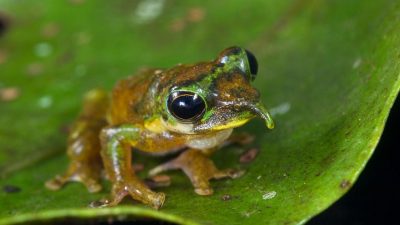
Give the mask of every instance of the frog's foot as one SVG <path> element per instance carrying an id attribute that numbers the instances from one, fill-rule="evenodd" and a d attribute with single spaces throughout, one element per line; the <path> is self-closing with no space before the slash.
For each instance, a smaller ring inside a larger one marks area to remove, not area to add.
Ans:
<path id="1" fill-rule="evenodd" d="M 140 181 L 136 179 L 132 179 L 128 182 L 121 181 L 114 184 L 109 198 L 98 201 L 92 202 L 89 206 L 98 208 L 109 207 L 115 206 L 119 204 L 125 196 L 130 195 L 134 199 L 152 207 L 158 209 L 162 206 L 165 200 L 165 194 L 160 192 L 158 193 L 152 191 Z"/>
<path id="2" fill-rule="evenodd" d="M 58 190 L 63 187 L 66 183 L 71 182 L 80 182 L 84 184 L 90 193 L 99 192 L 102 188 L 100 182 L 100 168 L 92 167 L 92 165 L 82 164 L 77 164 L 71 163 L 67 171 L 64 175 L 58 175 L 54 178 L 46 182 L 45 185 L 48 189 L 53 190 Z"/>
<path id="3" fill-rule="evenodd" d="M 173 160 L 167 162 L 156 167 L 149 171 L 149 175 L 152 176 L 168 170 L 176 169 L 180 169 L 184 171 L 191 181 L 194 187 L 196 193 L 200 195 L 209 195 L 213 194 L 213 190 L 210 185 L 209 180 L 213 179 L 232 178 L 237 178 L 244 174 L 244 171 L 240 170 L 229 169 L 221 170 L 217 169 L 212 160 L 210 159 L 204 154 L 200 150 L 190 149 L 181 154 L 180 156 Z"/>

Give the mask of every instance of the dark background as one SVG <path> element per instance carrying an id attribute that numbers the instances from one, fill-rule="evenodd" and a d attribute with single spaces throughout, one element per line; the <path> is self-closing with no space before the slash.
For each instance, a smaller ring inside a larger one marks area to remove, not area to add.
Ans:
<path id="1" fill-rule="evenodd" d="M 400 98 L 398 97 L 392 109 L 382 136 L 380 141 L 372 157 L 361 174 L 358 180 L 348 193 L 324 212 L 317 216 L 307 223 L 307 225 L 396 225 L 400 225 L 400 187 L 399 183 L 400 173 L 399 159 L 400 143 Z"/>

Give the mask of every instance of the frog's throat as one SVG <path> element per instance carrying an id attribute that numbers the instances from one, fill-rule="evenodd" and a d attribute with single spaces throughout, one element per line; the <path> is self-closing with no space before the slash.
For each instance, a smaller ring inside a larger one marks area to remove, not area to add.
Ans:
<path id="1" fill-rule="evenodd" d="M 270 114 L 264 105 L 260 102 L 259 102 L 255 104 L 250 104 L 246 105 L 252 113 L 253 113 L 257 116 L 262 117 L 260 118 L 264 119 L 267 128 L 272 129 L 275 127 L 274 122 Z"/>

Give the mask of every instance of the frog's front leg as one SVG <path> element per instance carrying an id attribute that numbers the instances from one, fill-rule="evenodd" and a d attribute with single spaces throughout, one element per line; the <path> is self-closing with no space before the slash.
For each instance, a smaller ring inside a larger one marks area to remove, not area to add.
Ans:
<path id="1" fill-rule="evenodd" d="M 209 180 L 214 179 L 219 179 L 228 177 L 231 178 L 237 178 L 243 175 L 244 171 L 231 169 L 220 170 L 217 168 L 212 160 L 208 158 L 209 153 L 215 149 L 208 149 L 208 151 L 199 150 L 195 149 L 188 149 L 179 155 L 177 158 L 160 165 L 152 169 L 149 173 L 150 176 L 153 176 L 164 171 L 175 169 L 179 169 L 183 170 L 185 174 L 189 177 L 194 187 L 195 192 L 200 195 L 209 195 L 213 194 L 213 190 L 210 185 Z"/>
<path id="2" fill-rule="evenodd" d="M 157 209 L 163 205 L 165 198 L 165 193 L 156 193 L 150 190 L 133 172 L 131 164 L 131 147 L 136 145 L 141 139 L 142 128 L 140 126 L 130 125 L 123 125 L 116 127 L 108 127 L 103 129 L 100 136 L 102 147 L 101 154 L 106 172 L 112 184 L 112 191 L 109 199 L 103 200 L 100 203 L 100 207 L 117 205 L 125 196 L 129 195 L 134 199 Z"/>

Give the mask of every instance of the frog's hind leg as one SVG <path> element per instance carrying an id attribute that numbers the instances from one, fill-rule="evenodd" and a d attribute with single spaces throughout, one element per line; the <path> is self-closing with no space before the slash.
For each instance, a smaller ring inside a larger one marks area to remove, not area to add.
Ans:
<path id="1" fill-rule="evenodd" d="M 244 171 L 231 169 L 220 170 L 217 168 L 212 160 L 208 158 L 208 153 L 213 151 L 206 152 L 199 150 L 193 149 L 189 149 L 184 152 L 180 154 L 177 158 L 160 165 L 156 167 L 149 171 L 149 175 L 152 176 L 168 170 L 177 169 L 181 169 L 188 176 L 192 183 L 195 189 L 195 192 L 200 195 L 210 195 L 214 192 L 210 185 L 209 180 L 213 179 L 232 178 L 237 178 L 243 175 Z"/>
<path id="2" fill-rule="evenodd" d="M 89 192 L 96 192 L 100 191 L 102 187 L 99 181 L 100 181 L 102 168 L 102 162 L 100 154 L 101 147 L 99 137 L 100 130 L 107 125 L 106 118 L 106 113 L 109 102 L 108 94 L 102 90 L 96 89 L 86 93 L 84 100 L 83 109 L 78 118 L 74 123 L 69 134 L 68 141 L 67 152 L 70 159 L 70 163 L 66 172 L 62 175 L 58 175 L 54 178 L 46 182 L 45 186 L 49 189 L 54 190 L 58 190 L 68 182 L 74 181 L 83 183 L 87 188 Z"/>

